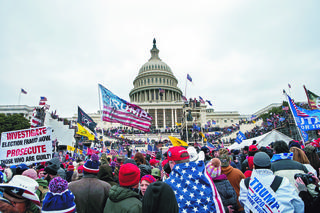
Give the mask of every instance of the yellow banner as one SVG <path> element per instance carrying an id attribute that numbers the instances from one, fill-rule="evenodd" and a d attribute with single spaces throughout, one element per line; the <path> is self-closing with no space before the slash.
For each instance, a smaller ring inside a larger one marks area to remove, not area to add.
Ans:
<path id="1" fill-rule="evenodd" d="M 184 141 L 180 139 L 170 136 L 167 137 L 169 138 L 173 145 L 174 146 L 188 146 L 188 144 Z"/>
<path id="2" fill-rule="evenodd" d="M 88 140 L 94 140 L 94 138 L 95 138 L 93 134 L 91 134 L 88 130 L 83 127 L 78 123 L 77 122 L 78 128 L 78 132 L 75 134 L 77 134 L 88 137 Z"/>
<path id="3" fill-rule="evenodd" d="M 177 123 L 176 121 L 176 126 L 181 126 L 181 123 Z"/>
<path id="4" fill-rule="evenodd" d="M 74 151 L 76 149 L 74 147 L 67 145 L 67 150 L 70 151 Z"/>

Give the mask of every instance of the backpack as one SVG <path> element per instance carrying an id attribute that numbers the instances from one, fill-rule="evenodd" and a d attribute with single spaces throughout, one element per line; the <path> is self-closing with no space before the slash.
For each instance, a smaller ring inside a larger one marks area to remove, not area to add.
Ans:
<path id="1" fill-rule="evenodd" d="M 276 175 L 273 181 L 270 186 L 273 191 L 276 192 L 277 190 L 280 186 L 282 182 L 283 179 L 284 178 Z M 249 187 L 250 177 L 249 177 L 245 179 L 244 182 L 245 185 L 248 190 Z"/>

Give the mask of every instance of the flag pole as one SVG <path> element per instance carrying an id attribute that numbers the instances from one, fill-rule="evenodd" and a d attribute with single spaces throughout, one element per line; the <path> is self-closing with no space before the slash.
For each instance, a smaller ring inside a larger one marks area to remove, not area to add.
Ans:
<path id="1" fill-rule="evenodd" d="M 103 121 L 103 115 L 101 107 L 101 92 L 99 84 L 98 83 L 98 88 L 99 102 L 99 106 L 101 118 L 102 123 Z M 103 124 L 101 130 L 102 128 L 102 150 L 104 150 L 104 131 Z"/>
<path id="2" fill-rule="evenodd" d="M 289 99 L 287 94 L 284 89 L 283 91 L 286 96 L 290 110 L 292 114 L 293 118 L 295 122 L 295 124 L 297 128 L 299 134 L 303 142 L 304 143 L 305 143 L 304 139 L 302 135 L 299 127 L 298 127 L 296 119 L 292 110 L 291 105 L 289 101 Z"/>
<path id="3" fill-rule="evenodd" d="M 185 119 L 186 133 L 186 140 L 187 138 L 186 142 L 188 143 L 188 135 L 187 120 L 187 110 L 186 108 Z M 187 93 L 186 95 L 187 87 L 187 83 L 188 79 L 186 77 L 185 91 L 185 98 L 187 98 Z"/>
<path id="4" fill-rule="evenodd" d="M 20 89 L 20 91 L 18 99 L 18 105 L 20 105 L 21 93 L 22 93 Z"/>

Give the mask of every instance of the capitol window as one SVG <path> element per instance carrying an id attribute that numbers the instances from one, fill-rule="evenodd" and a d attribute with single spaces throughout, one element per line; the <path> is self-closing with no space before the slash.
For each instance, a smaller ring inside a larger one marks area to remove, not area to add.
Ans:
<path id="1" fill-rule="evenodd" d="M 155 78 L 155 83 L 157 83 L 157 78 Z"/>
<path id="2" fill-rule="evenodd" d="M 148 84 L 150 84 L 150 79 L 148 79 Z"/>
<path id="3" fill-rule="evenodd" d="M 159 82 L 161 85 L 161 78 L 159 78 Z"/>

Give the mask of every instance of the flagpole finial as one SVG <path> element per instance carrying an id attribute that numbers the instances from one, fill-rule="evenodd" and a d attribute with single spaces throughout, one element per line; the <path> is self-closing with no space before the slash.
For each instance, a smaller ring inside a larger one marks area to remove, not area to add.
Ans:
<path id="1" fill-rule="evenodd" d="M 156 39 L 154 37 L 153 42 L 153 48 L 156 48 Z"/>
<path id="2" fill-rule="evenodd" d="M 151 54 L 151 58 L 149 60 L 153 59 L 157 59 L 160 60 L 158 53 L 159 55 L 159 51 L 156 46 L 156 40 L 154 37 L 153 42 L 153 48 L 150 50 Z"/>

